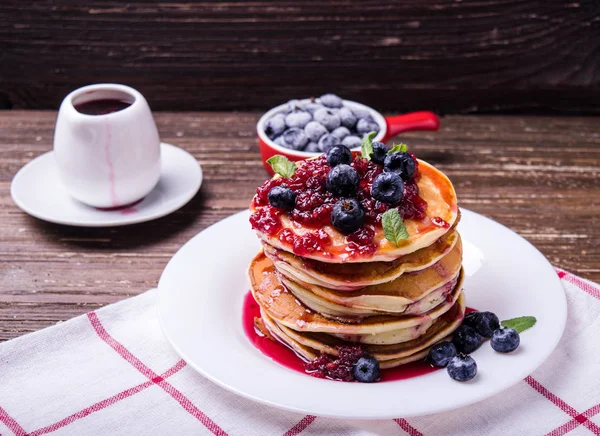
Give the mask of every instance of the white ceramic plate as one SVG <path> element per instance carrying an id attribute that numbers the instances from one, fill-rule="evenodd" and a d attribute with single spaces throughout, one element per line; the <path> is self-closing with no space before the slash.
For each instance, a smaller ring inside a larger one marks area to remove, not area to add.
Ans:
<path id="1" fill-rule="evenodd" d="M 186 243 L 169 262 L 159 282 L 159 314 L 165 334 L 179 354 L 196 370 L 214 382 L 244 397 L 283 409 L 309 414 L 342 418 L 371 419 L 405 417 L 440 412 L 477 402 L 507 389 L 534 371 L 554 350 L 562 334 L 566 320 L 566 301 L 563 288 L 554 269 L 539 251 L 511 230 L 481 215 L 462 209 L 462 218 L 458 228 L 464 241 L 465 290 L 467 305 L 476 309 L 494 311 L 502 320 L 530 314 L 538 318 L 537 325 L 522 334 L 521 345 L 514 353 L 505 355 L 494 352 L 487 343 L 472 355 L 478 363 L 479 374 L 467 384 L 452 381 L 444 370 L 405 380 L 368 384 L 338 382 L 314 378 L 283 367 L 261 354 L 246 337 L 242 325 L 242 308 L 244 296 L 248 291 L 246 268 L 260 245 L 248 222 L 248 212 L 236 214 L 208 228 Z"/>
<path id="2" fill-rule="evenodd" d="M 62 224 L 85 227 L 119 226 L 143 222 L 162 217 L 178 209 L 187 203 L 198 191 L 202 182 L 202 170 L 195 158 L 184 150 L 175 146 L 161 143 L 161 174 L 158 184 L 141 202 L 126 208 L 114 210 L 103 210 L 88 206 L 74 199 L 66 192 L 59 177 L 58 168 L 52 151 L 39 156 L 21 168 L 14 178 L 11 185 L 11 194 L 14 202 L 25 212 L 37 218 L 47 221 Z"/>

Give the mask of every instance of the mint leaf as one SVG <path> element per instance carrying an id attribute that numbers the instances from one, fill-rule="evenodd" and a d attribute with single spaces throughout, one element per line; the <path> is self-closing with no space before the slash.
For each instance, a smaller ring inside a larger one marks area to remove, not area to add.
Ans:
<path id="1" fill-rule="evenodd" d="M 501 326 L 511 328 L 515 330 L 520 333 L 534 326 L 537 321 L 535 317 L 531 316 L 522 316 L 524 317 L 519 317 L 503 321 L 501 322 Z"/>
<path id="2" fill-rule="evenodd" d="M 377 132 L 370 132 L 363 138 L 361 146 L 361 151 L 362 157 L 368 160 L 371 160 L 371 155 L 373 152 L 372 139 L 376 136 Z"/>
<path id="3" fill-rule="evenodd" d="M 391 209 L 382 214 L 382 224 L 384 232 L 385 238 L 389 241 L 393 243 L 398 247 L 400 241 L 408 238 L 409 235 L 397 209 Z"/>
<path id="4" fill-rule="evenodd" d="M 407 152 L 408 149 L 406 144 L 402 143 L 398 144 L 394 144 L 390 150 L 389 149 L 388 154 L 391 154 L 397 152 Z"/>
<path id="5" fill-rule="evenodd" d="M 284 156 L 280 155 L 275 155 L 267 160 L 274 172 L 285 178 L 291 177 L 294 173 L 296 169 L 296 165 Z"/>

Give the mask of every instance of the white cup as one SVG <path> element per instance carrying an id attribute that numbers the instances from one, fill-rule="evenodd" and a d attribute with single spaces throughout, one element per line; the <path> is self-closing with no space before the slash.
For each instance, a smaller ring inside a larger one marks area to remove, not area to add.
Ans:
<path id="1" fill-rule="evenodd" d="M 139 92 L 130 87 L 117 84 L 97 84 L 80 88 L 70 93 L 63 101 L 60 107 L 54 137 L 54 150 L 62 182 L 71 196 L 83 203 L 99 208 L 109 208 L 125 206 L 142 199 L 156 186 L 160 175 L 160 141 L 157 129 L 147 102 Z M 79 112 L 76 107 L 82 104 L 102 100 L 116 100 L 131 104 L 123 109 L 99 115 L 90 115 Z"/>

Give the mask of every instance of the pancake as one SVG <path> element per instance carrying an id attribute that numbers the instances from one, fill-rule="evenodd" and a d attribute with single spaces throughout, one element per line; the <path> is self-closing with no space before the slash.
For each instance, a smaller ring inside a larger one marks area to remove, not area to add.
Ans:
<path id="1" fill-rule="evenodd" d="M 373 241 L 377 248 L 373 254 L 358 255 L 350 256 L 351 249 L 345 235 L 329 224 L 321 228 L 331 237 L 331 243 L 322 250 L 313 251 L 304 256 L 308 258 L 329 263 L 338 263 L 388 262 L 429 246 L 446 233 L 454 224 L 458 217 L 458 209 L 456 195 L 453 185 L 445 175 L 427 162 L 419 160 L 419 175 L 417 183 L 420 197 L 427 203 L 426 215 L 423 220 L 405 219 L 404 224 L 408 232 L 409 237 L 401 241 L 398 246 L 386 240 L 381 226 L 375 226 L 375 235 Z M 286 212 L 277 218 L 282 226 L 282 231 L 287 230 L 298 236 L 315 231 L 291 220 Z M 257 231 L 259 237 L 270 245 L 285 251 L 293 252 L 293 248 L 290 244 L 279 239 L 278 234 L 270 235 L 263 232 Z M 250 208 L 253 213 L 261 208 L 270 206 L 256 206 L 254 200 Z M 300 161 L 297 165 L 303 165 L 307 161 Z"/>
<path id="2" fill-rule="evenodd" d="M 452 250 L 456 244 L 461 244 L 458 232 L 452 229 L 432 244 L 413 253 L 401 257 L 391 262 L 372 262 L 360 264 L 335 264 L 320 262 L 299 257 L 289 252 L 275 248 L 263 242 L 265 254 L 273 261 L 278 271 L 287 275 L 290 279 L 341 291 L 358 289 L 368 286 L 392 281 L 405 273 L 418 271 L 433 265 Z"/>
<path id="3" fill-rule="evenodd" d="M 341 335 L 351 335 L 355 337 L 362 337 L 366 335 L 380 335 L 384 337 L 394 334 L 400 336 L 407 333 L 400 330 L 410 329 L 414 332 L 416 327 L 420 325 L 430 323 L 453 307 L 455 300 L 459 298 L 462 285 L 462 280 L 457 284 L 451 296 L 433 310 L 425 314 L 404 316 L 376 316 L 370 317 L 360 324 L 349 324 L 337 322 L 311 310 L 305 306 L 284 287 L 278 278 L 273 264 L 261 251 L 252 261 L 248 270 L 248 275 L 251 286 L 251 291 L 256 301 L 266 313 L 278 323 L 289 328 L 299 331 L 320 332 Z"/>

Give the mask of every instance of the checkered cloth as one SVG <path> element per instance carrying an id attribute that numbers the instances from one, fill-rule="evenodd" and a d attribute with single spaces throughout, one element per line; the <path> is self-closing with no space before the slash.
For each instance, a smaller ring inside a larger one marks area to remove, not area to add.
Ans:
<path id="1" fill-rule="evenodd" d="M 557 270 L 566 290 L 570 312 L 566 331 L 557 349 L 543 366 L 512 389 L 477 404 L 447 413 L 414 418 L 374 421 L 337 420 L 289 413 L 255 403 L 232 394 L 205 379 L 190 368 L 176 355 L 162 335 L 155 308 L 156 290 L 151 291 L 47 329 L 10 341 L 0 345 L 0 435 L 197 435 L 202 434 L 229 435 L 307 435 L 312 434 L 351 435 L 441 435 L 445 434 L 478 435 L 502 434 L 519 435 L 600 434 L 600 355 L 598 348 L 600 333 L 600 287 L 562 270 Z"/>

